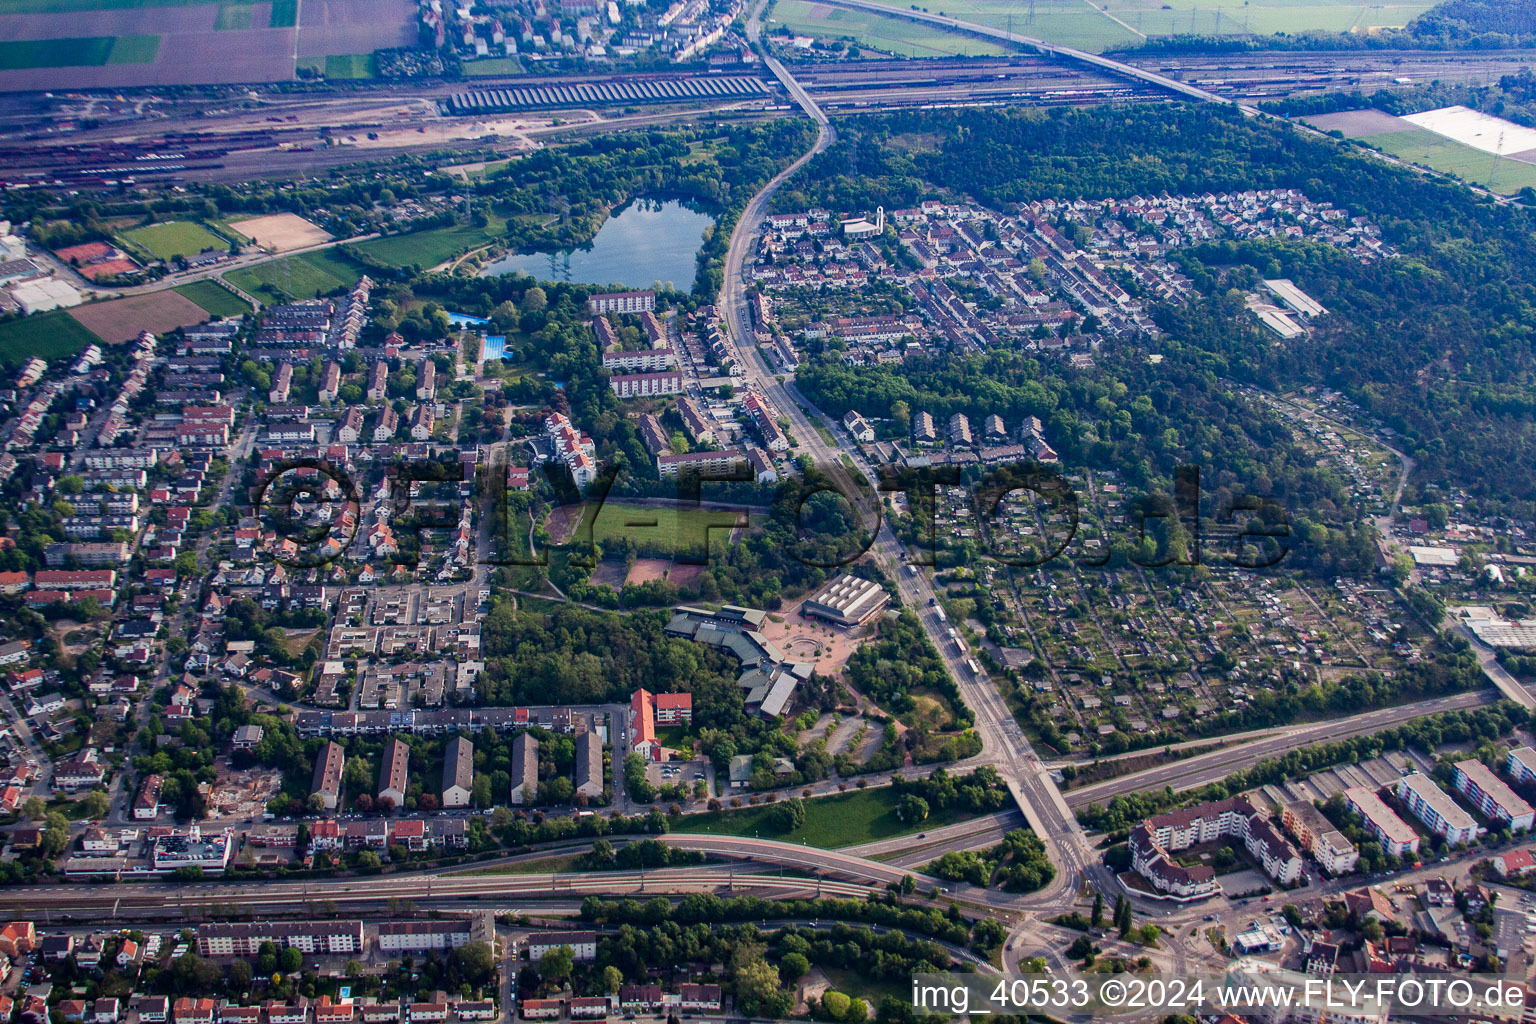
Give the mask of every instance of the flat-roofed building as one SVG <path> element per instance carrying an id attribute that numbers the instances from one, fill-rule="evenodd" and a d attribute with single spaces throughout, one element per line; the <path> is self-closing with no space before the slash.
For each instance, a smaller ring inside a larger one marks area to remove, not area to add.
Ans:
<path id="1" fill-rule="evenodd" d="M 1510 750 L 1506 762 L 1506 771 L 1517 784 L 1523 784 L 1536 782 L 1536 749 L 1526 746 L 1520 746 Z"/>
<path id="2" fill-rule="evenodd" d="M 801 611 L 803 615 L 820 618 L 839 626 L 848 627 L 865 623 L 877 615 L 889 604 L 889 595 L 879 583 L 845 573 L 833 579 L 820 590 L 804 601 Z"/>
<path id="3" fill-rule="evenodd" d="M 1443 836 L 1449 844 L 1470 842 L 1476 837 L 1478 829 L 1474 818 L 1425 775 L 1414 773 L 1400 779 L 1395 788 L 1396 795 L 1410 811 L 1436 833 Z"/>
<path id="4" fill-rule="evenodd" d="M 1419 846 L 1419 835 L 1382 801 L 1375 791 L 1365 787 L 1353 787 L 1343 791 L 1343 797 L 1350 808 L 1363 819 L 1364 824 L 1377 838 L 1386 852 L 1395 856 L 1401 856 L 1409 852 L 1417 853 Z"/>
<path id="5" fill-rule="evenodd" d="M 1536 819 L 1536 809 L 1517 794 L 1487 766 L 1475 759 L 1460 761 L 1455 766 L 1455 786 L 1485 817 L 1507 823 L 1512 830 L 1529 830 Z"/>

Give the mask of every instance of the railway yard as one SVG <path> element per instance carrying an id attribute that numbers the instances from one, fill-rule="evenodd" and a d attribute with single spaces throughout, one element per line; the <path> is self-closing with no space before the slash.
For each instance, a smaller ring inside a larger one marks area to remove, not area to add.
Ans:
<path id="1" fill-rule="evenodd" d="M 302 173 L 414 151 L 511 153 L 532 148 L 544 140 L 632 126 L 685 122 L 701 116 L 751 118 L 781 115 L 790 105 L 785 92 L 771 76 L 744 74 L 656 74 L 533 76 L 476 79 L 473 91 L 459 83 L 325 84 L 302 88 L 209 89 L 162 96 L 116 97 L 68 93 L 17 95 L 0 118 L 0 177 L 6 184 L 88 186 L 126 181 L 231 180 Z M 1022 103 L 1039 106 L 1084 105 L 1110 101 L 1163 102 L 1167 95 L 1151 85 L 1050 57 L 1022 54 L 991 59 L 875 60 L 800 64 L 794 74 L 820 107 L 841 113 L 875 112 L 904 107 Z M 1530 66 L 1531 54 L 1515 51 L 1459 55 L 1390 52 L 1136 57 L 1134 65 L 1238 102 L 1273 99 L 1331 89 L 1357 88 L 1367 92 L 1402 80 L 1482 83 Z"/>

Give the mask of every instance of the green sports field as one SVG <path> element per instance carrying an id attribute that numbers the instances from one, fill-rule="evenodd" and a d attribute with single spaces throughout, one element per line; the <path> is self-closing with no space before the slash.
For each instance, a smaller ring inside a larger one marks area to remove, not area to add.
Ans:
<path id="1" fill-rule="evenodd" d="M 702 543 L 706 529 L 711 546 L 723 546 L 727 541 L 736 516 L 728 511 L 698 508 L 634 505 L 611 502 L 603 505 L 593 525 L 593 541 L 600 546 L 616 540 L 626 539 L 649 550 L 677 551 L 681 545 L 693 546 Z"/>
<path id="2" fill-rule="evenodd" d="M 0 324 L 0 363 L 10 368 L 19 365 L 27 359 L 36 356 L 51 360 L 76 354 L 91 344 L 99 343 L 100 339 L 63 310 L 53 310 Z"/>
<path id="3" fill-rule="evenodd" d="M 250 311 L 250 307 L 241 299 L 232 292 L 211 280 L 202 280 L 175 287 L 174 291 L 189 299 L 213 316 L 222 318 L 237 316 Z"/>
<path id="4" fill-rule="evenodd" d="M 105 36 L 19 41 L 0 41 L 0 70 L 14 70 L 36 68 L 97 66 L 112 64 L 151 63 L 157 55 L 160 39 L 159 35 L 128 35 L 119 37 Z"/>
<path id="5" fill-rule="evenodd" d="M 280 302 L 292 299 L 307 299 L 353 286 L 362 275 L 362 269 L 333 250 L 328 249 L 280 259 L 232 271 L 225 275 L 226 279 L 240 288 L 267 301 Z"/>
<path id="6" fill-rule="evenodd" d="M 228 242 L 201 225 L 190 221 L 169 221 L 119 232 L 121 237 L 131 246 L 149 253 L 159 259 L 168 261 L 176 258 L 194 255 L 206 249 L 227 249 Z"/>

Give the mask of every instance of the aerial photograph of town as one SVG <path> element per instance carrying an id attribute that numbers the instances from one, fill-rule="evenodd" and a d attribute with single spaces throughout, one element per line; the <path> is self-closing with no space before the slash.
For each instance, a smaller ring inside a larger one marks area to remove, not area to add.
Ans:
<path id="1" fill-rule="evenodd" d="M 430 1024 L 593 1021 L 651 1024 L 1090 1024 L 1536 1024 L 1536 0 L 517 0 L 0 0 L 0 1024 Z"/>

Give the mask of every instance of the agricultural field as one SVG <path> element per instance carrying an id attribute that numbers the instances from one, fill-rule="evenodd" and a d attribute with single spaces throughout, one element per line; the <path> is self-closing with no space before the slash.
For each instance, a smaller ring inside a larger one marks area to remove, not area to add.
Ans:
<path id="1" fill-rule="evenodd" d="M 358 250 L 382 262 L 401 267 L 414 265 L 429 268 L 452 259 L 474 248 L 488 244 L 501 236 L 507 221 L 493 214 L 484 228 L 467 225 L 439 228 L 373 239 L 356 244 Z"/>
<path id="2" fill-rule="evenodd" d="M 1136 44 L 1151 36 L 1182 34 L 1217 35 L 1261 35 L 1315 31 L 1368 33 L 1378 29 L 1403 26 L 1433 5 L 1427 2 L 1376 4 L 1332 0 L 1250 0 L 1240 5 L 1211 0 L 1076 0 L 1020 5 L 1002 0 L 954 0 L 941 6 L 944 14 L 1095 52 Z M 900 9 L 911 5 L 896 0 L 880 0 Z"/>
<path id="3" fill-rule="evenodd" d="M 65 310 L 56 310 L 0 323 L 0 365 L 14 368 L 33 356 L 51 360 L 74 355 L 101 340 Z"/>
<path id="4" fill-rule="evenodd" d="M 1035 3 L 1032 17 L 1027 6 L 993 0 L 955 0 L 928 9 L 998 29 L 1010 29 L 1015 32 L 1095 52 L 1116 46 L 1131 45 L 1142 40 L 1135 32 L 1081 0 L 1047 0 Z M 912 5 L 894 0 L 879 0 L 893 8 L 906 9 Z M 929 31 L 934 30 L 912 23 L 914 27 Z"/>
<path id="5" fill-rule="evenodd" d="M 231 271 L 224 277 L 243 290 L 271 302 L 311 298 L 353 286 L 362 275 L 363 270 L 342 256 L 329 249 L 301 254 Z"/>
<path id="6" fill-rule="evenodd" d="M 178 291 L 166 290 L 72 307 L 68 312 L 90 331 L 109 343 L 132 340 L 142 331 L 159 334 L 181 327 L 202 323 L 209 319 L 209 311 Z"/>
<path id="7" fill-rule="evenodd" d="M 1331 0 L 1250 0 L 1240 5 L 1210 0 L 1098 0 L 1093 4 L 1134 31 L 1150 36 L 1175 34 L 1234 35 L 1316 32 L 1349 32 L 1367 34 L 1378 29 L 1402 27 L 1434 5 L 1426 2 L 1372 4 Z"/>
<path id="8" fill-rule="evenodd" d="M 1504 194 L 1513 194 L 1526 187 L 1536 187 L 1536 165 L 1481 150 L 1380 111 L 1364 110 L 1308 117 L 1306 122 L 1323 131 L 1337 131 L 1347 137 L 1401 160 L 1462 179 Z"/>
<path id="9" fill-rule="evenodd" d="M 0 14 L 0 92 L 72 88 L 122 88 L 293 80 L 297 60 L 323 69 L 333 78 L 367 77 L 371 70 L 371 56 L 373 50 L 415 44 L 415 5 L 405 0 L 258 0 L 4 0 Z M 76 39 L 84 30 L 93 34 L 89 39 Z"/>
<path id="10" fill-rule="evenodd" d="M 241 299 L 227 289 L 210 280 L 202 280 L 179 286 L 172 290 L 194 302 L 212 316 L 221 318 L 238 316 L 250 311 L 250 307 Z"/>
<path id="11" fill-rule="evenodd" d="M 804 0 L 779 0 L 772 8 L 771 17 L 800 35 L 809 35 L 825 40 L 848 38 L 865 47 L 907 57 L 993 56 L 1008 52 L 1008 48 L 986 40 L 894 18 L 887 18 L 873 13 L 837 8 Z"/>
<path id="12" fill-rule="evenodd" d="M 121 231 L 120 238 L 129 245 L 158 259 L 168 261 L 197 254 L 207 249 L 227 249 L 229 243 L 202 225 L 189 221 L 170 221 Z"/>
<path id="13" fill-rule="evenodd" d="M 125 35 L 0 41 L 0 70 L 11 70 L 150 63 L 155 59 L 160 43 L 159 35 Z"/>

